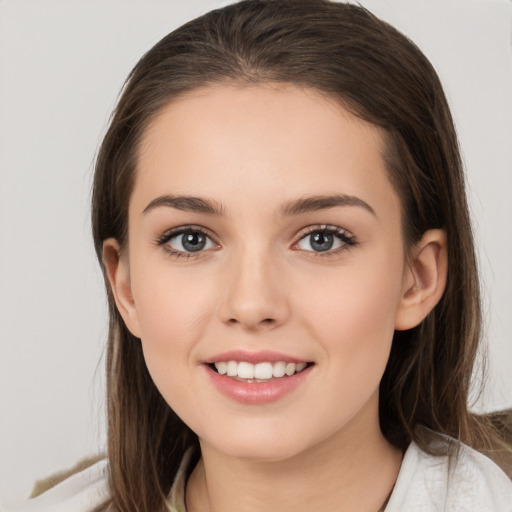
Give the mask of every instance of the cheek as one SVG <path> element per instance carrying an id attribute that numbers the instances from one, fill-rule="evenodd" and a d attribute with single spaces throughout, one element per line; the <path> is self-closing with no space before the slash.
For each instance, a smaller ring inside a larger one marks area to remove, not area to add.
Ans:
<path id="1" fill-rule="evenodd" d="M 213 311 L 215 294 L 211 293 L 208 281 L 195 274 L 192 280 L 187 272 L 177 271 L 163 261 L 156 262 L 137 267 L 134 261 L 132 276 L 132 289 L 139 322 L 142 345 L 147 366 L 157 385 L 180 374 L 185 367 L 182 363 L 193 363 L 193 349 L 204 336 Z"/>
<path id="2" fill-rule="evenodd" d="M 303 305 L 303 317 L 307 323 L 307 327 L 324 347 L 327 351 L 337 353 L 336 361 L 353 363 L 359 359 L 364 363 L 365 358 L 370 362 L 376 358 L 381 366 L 383 357 L 387 361 L 394 328 L 395 313 L 400 299 L 402 284 L 402 261 L 399 255 L 384 256 L 360 262 L 360 265 L 354 265 L 331 272 L 319 273 L 315 279 L 315 286 L 302 291 L 298 296 L 307 298 L 307 304 Z"/>
<path id="3" fill-rule="evenodd" d="M 132 291 L 142 333 L 149 338 L 159 338 L 173 332 L 180 333 L 186 338 L 193 335 L 204 323 L 204 317 L 209 310 L 212 302 L 211 283 L 209 277 L 195 268 L 178 268 L 159 254 L 141 254 L 140 257 L 133 257 L 131 265 Z"/>
<path id="4" fill-rule="evenodd" d="M 366 402 L 378 391 L 381 379 L 388 362 L 394 331 L 394 314 L 400 291 L 396 278 L 401 272 L 395 272 L 388 267 L 388 273 L 373 271 L 358 272 L 353 269 L 346 275 L 330 282 L 332 292 L 328 294 L 319 293 L 318 288 L 308 294 L 302 293 L 303 298 L 308 296 L 309 314 L 304 313 L 303 318 L 307 319 L 306 328 L 321 347 L 324 358 L 319 362 L 324 363 L 326 379 L 331 385 L 332 402 L 344 405 L 333 412 L 341 422 L 347 421 L 357 413 Z M 319 388 L 315 402 L 321 403 L 326 400 L 323 391 Z"/>

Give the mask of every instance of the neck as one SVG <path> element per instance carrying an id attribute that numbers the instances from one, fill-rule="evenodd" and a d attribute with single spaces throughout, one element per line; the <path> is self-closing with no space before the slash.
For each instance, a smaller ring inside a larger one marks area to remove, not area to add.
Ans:
<path id="1" fill-rule="evenodd" d="M 392 490 L 401 464 L 402 453 L 387 442 L 380 430 L 377 417 L 371 427 L 362 428 L 357 421 L 321 443 L 285 460 L 275 461 L 243 460 L 223 455 L 205 443 L 201 443 L 202 457 L 188 481 L 186 493 L 187 512 L 254 512 L 264 510 L 278 510 L 282 512 L 290 512 L 298 510 L 321 510 L 325 512 L 339 512 L 345 510 L 362 510 L 370 512 L 379 512 Z"/>

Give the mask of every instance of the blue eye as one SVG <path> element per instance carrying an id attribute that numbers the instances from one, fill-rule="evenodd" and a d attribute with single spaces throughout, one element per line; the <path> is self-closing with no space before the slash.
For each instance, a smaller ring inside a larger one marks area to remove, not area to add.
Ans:
<path id="1" fill-rule="evenodd" d="M 336 252 L 347 246 L 355 245 L 354 237 L 350 235 L 345 231 L 339 228 L 332 227 L 330 228 L 314 229 L 302 237 L 297 244 L 297 247 L 302 250 L 312 252 Z"/>
<path id="2" fill-rule="evenodd" d="M 198 229 L 190 228 L 182 228 L 167 233 L 157 240 L 158 244 L 163 246 L 170 252 L 174 254 L 181 254 L 194 253 L 214 248 L 216 245 L 206 233 Z"/>

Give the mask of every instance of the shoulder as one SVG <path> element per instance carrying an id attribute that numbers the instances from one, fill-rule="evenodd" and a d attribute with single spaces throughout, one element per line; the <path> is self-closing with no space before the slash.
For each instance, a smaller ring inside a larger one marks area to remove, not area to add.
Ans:
<path id="1" fill-rule="evenodd" d="M 452 456 L 446 455 L 438 456 L 429 454 L 420 449 L 417 444 L 411 443 L 405 455 L 395 488 L 385 512 L 397 512 L 403 510 L 412 510 L 424 512 L 471 512 L 477 510 L 481 512 L 512 512 L 512 482 L 502 470 L 490 459 L 466 445 L 457 444 L 459 451 Z M 457 443 L 453 440 L 445 440 L 449 442 Z"/>
<path id="2" fill-rule="evenodd" d="M 20 505 L 16 508 L 5 512 L 91 512 L 105 500 L 108 496 L 107 467 L 107 463 L 106 459 L 101 459 L 85 469 L 77 471 L 67 478 L 36 497 L 28 500 Z"/>

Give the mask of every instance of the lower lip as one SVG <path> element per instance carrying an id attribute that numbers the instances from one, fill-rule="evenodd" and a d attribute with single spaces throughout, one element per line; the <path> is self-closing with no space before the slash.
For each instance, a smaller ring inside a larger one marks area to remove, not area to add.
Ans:
<path id="1" fill-rule="evenodd" d="M 239 381 L 217 373 L 207 365 L 205 367 L 208 375 L 215 387 L 225 396 L 238 402 L 248 404 L 262 404 L 274 402 L 280 399 L 297 388 L 310 374 L 312 367 L 311 365 L 300 372 L 288 377 L 277 378 L 266 382 L 247 382 Z"/>

